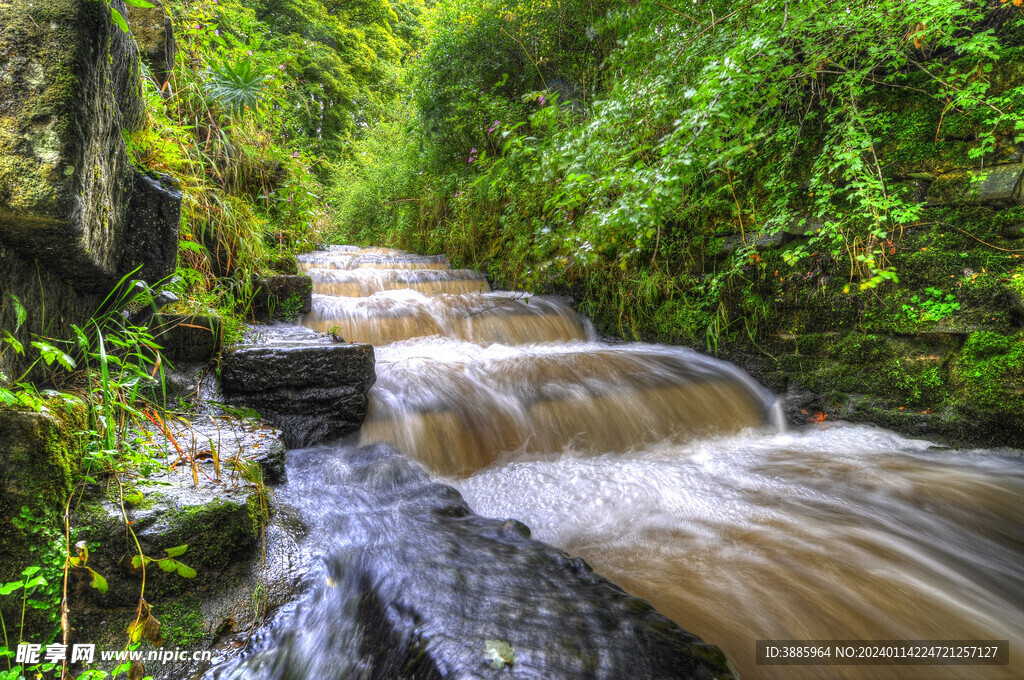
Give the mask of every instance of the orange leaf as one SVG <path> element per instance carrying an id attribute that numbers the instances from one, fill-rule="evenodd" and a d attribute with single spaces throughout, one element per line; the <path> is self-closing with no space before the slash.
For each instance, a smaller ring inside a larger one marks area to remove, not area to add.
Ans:
<path id="1" fill-rule="evenodd" d="M 819 423 L 824 422 L 827 418 L 827 414 L 820 411 L 810 418 L 811 422 Z"/>

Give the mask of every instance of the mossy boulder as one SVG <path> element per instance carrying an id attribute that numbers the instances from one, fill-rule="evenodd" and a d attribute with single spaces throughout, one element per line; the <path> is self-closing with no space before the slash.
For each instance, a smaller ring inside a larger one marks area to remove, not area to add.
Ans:
<path id="1" fill-rule="evenodd" d="M 220 489 L 211 484 L 201 484 L 195 487 L 187 476 L 177 475 L 183 478 L 152 490 L 140 488 L 127 490 L 123 507 L 135 537 L 127 533 L 119 499 L 98 498 L 86 504 L 73 519 L 87 540 L 99 544 L 90 558 L 90 565 L 106 576 L 110 588 L 106 594 L 92 593 L 87 599 L 92 605 L 105 607 L 132 606 L 137 602 L 142 581 L 141 570 L 131 562 L 140 546 L 144 555 L 154 560 L 146 565 L 146 594 L 151 601 L 192 591 L 201 584 L 208 586 L 234 571 L 245 569 L 256 552 L 260 531 L 260 518 L 253 513 L 253 505 L 259 508 L 258 488 L 248 484 Z M 188 568 L 182 572 L 160 569 L 159 560 L 169 557 L 165 550 L 187 545 L 184 553 L 173 558 Z"/>
<path id="2" fill-rule="evenodd" d="M 24 507 L 35 519 L 33 529 L 43 534 L 57 535 L 63 528 L 59 520 L 73 487 L 73 471 L 77 469 L 84 453 L 83 441 L 77 434 L 88 428 L 88 418 L 85 407 L 81 402 L 52 397 L 45 404 L 45 410 L 38 412 L 0 407 L 0 544 L 3 557 L 0 561 L 0 584 L 15 580 L 24 568 L 39 565 L 40 554 L 33 554 L 40 538 L 14 524 Z M 28 628 L 40 624 L 37 611 L 26 623 Z M 8 608 L 10 598 L 4 598 L 5 618 L 16 613 Z"/>
<path id="3" fill-rule="evenodd" d="M 1015 163 L 992 166 L 984 169 L 955 171 L 940 175 L 927 190 L 927 203 L 932 206 L 949 205 L 991 205 L 1005 207 L 1021 203 L 1021 181 L 1024 176 L 1024 164 Z"/>
<path id="4" fill-rule="evenodd" d="M 959 356 L 952 365 L 952 378 L 959 389 L 956 396 L 955 406 L 965 419 L 979 420 L 995 429 L 1004 429 L 1007 434 L 1024 432 L 1024 332 L 1011 336 L 989 331 L 978 331 L 969 336 Z"/>
<path id="5" fill-rule="evenodd" d="M 7 522 L 10 517 L 16 516 L 24 505 L 40 513 L 61 508 L 72 490 L 73 472 L 78 466 L 84 451 L 81 437 L 77 434 L 88 429 L 88 417 L 83 403 L 60 397 L 47 400 L 41 412 L 0 407 L 0 512 L 0 539 L 5 545 L 11 536 Z"/>
<path id="6" fill-rule="evenodd" d="M 312 306 L 313 282 L 309 275 L 272 275 L 254 280 L 255 292 L 250 309 L 251 318 L 256 321 L 269 321 L 276 320 L 293 321 L 301 314 L 310 313 Z"/>
<path id="7" fill-rule="evenodd" d="M 173 270 L 181 195 L 134 169 L 129 159 L 123 134 L 141 126 L 144 112 L 138 50 L 132 36 L 120 30 L 111 20 L 111 8 L 128 12 L 121 0 L 108 3 L 91 0 L 54 0 L 36 3 L 0 2 L 0 238 L 32 258 L 40 259 L 82 290 L 105 291 L 124 274 L 140 268 L 136 276 L 153 282 Z"/>
<path id="8" fill-rule="evenodd" d="M 279 432 L 259 422 L 228 417 L 203 417 L 190 424 L 179 421 L 168 422 L 170 436 L 151 435 L 154 444 L 162 447 L 170 462 L 179 457 L 178 446 L 197 461 L 194 473 L 192 465 L 181 459 L 171 468 L 134 481 L 125 476 L 120 484 L 87 484 L 70 520 L 77 539 L 90 543 L 89 567 L 104 575 L 109 587 L 104 594 L 89 586 L 90 573 L 73 569 L 69 586 L 70 617 L 78 639 L 113 649 L 124 645 L 127 626 L 134 620 L 141 595 L 152 608 L 152 615 L 159 619 L 165 646 L 208 648 L 220 634 L 237 626 L 246 626 L 258 619 L 264 607 L 279 606 L 293 597 L 303 574 L 293 573 L 298 541 L 306 529 L 287 509 L 278 508 L 262 480 L 271 481 L 274 466 L 283 467 L 283 449 Z M 171 663 L 146 669 L 160 679 L 192 677 Z M 148 558 L 143 589 L 143 573 L 131 562 L 140 550 Z M 219 468 L 214 464 L 211 454 L 215 447 L 219 454 Z"/>

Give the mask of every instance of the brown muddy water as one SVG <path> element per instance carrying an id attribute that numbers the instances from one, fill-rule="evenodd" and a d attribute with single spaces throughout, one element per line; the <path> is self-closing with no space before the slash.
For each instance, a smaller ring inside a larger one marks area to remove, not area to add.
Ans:
<path id="1" fill-rule="evenodd" d="M 302 257 L 303 266 L 314 279 L 314 309 L 303 321 L 320 332 L 335 328 L 348 340 L 377 344 L 378 377 L 359 442 L 390 441 L 460 490 L 476 513 L 525 522 L 539 538 L 587 560 L 595 569 L 728 654 L 744 678 L 1022 678 L 1024 669 L 1024 462 L 1014 451 L 951 451 L 870 426 L 837 423 L 784 432 L 773 397 L 735 367 L 697 352 L 669 346 L 601 343 L 587 322 L 560 299 L 490 291 L 480 274 L 448 269 L 447 260 L 382 249 L 336 248 Z M 1010 640 L 1009 666 L 768 666 L 755 664 L 755 642 L 760 639 L 859 640 Z"/>

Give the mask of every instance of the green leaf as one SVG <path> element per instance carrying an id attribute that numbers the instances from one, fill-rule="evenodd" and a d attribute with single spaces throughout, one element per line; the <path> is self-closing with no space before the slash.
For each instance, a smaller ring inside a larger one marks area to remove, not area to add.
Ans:
<path id="1" fill-rule="evenodd" d="M 97 572 L 89 568 L 89 571 L 93 577 L 90 585 L 102 594 L 106 593 L 108 589 L 108 584 L 105 578 Z"/>
<path id="2" fill-rule="evenodd" d="M 168 557 L 177 557 L 184 554 L 188 548 L 188 544 L 183 544 L 175 547 L 164 549 Z"/>
<path id="3" fill-rule="evenodd" d="M 30 344 L 39 350 L 47 365 L 51 365 L 55 361 L 65 369 L 70 370 L 74 369 L 76 365 L 74 360 L 67 354 L 58 348 L 48 343 L 40 341 L 34 341 Z"/>
<path id="4" fill-rule="evenodd" d="M 132 557 L 131 563 L 133 568 L 137 569 L 143 566 L 144 561 L 148 562 L 148 558 L 144 558 L 144 556 L 136 555 Z"/>
<path id="5" fill-rule="evenodd" d="M 20 301 L 15 295 L 8 293 L 8 297 L 11 301 L 13 307 L 15 308 L 16 320 L 15 332 L 17 332 L 25 322 L 27 319 L 27 311 Z"/>
<path id="6" fill-rule="evenodd" d="M 129 27 L 127 22 L 122 14 L 115 8 L 111 7 L 111 16 L 116 25 L 125 33 L 129 33 Z"/>
<path id="7" fill-rule="evenodd" d="M 144 626 L 142 621 L 136 619 L 130 623 L 127 629 L 127 633 L 131 642 L 135 643 L 140 641 L 142 638 L 143 630 Z"/>
<path id="8" fill-rule="evenodd" d="M 166 572 L 172 572 L 176 570 L 179 563 L 173 559 L 168 558 L 158 560 L 158 565 L 160 569 Z"/>
<path id="9" fill-rule="evenodd" d="M 183 250 L 201 253 L 205 253 L 206 249 L 200 244 L 190 240 L 180 240 L 178 244 L 179 246 L 179 250 Z"/>
<path id="10" fill-rule="evenodd" d="M 20 590 L 22 586 L 22 582 L 12 582 L 0 585 L 0 596 L 7 595 L 17 590 Z"/>
<path id="11" fill-rule="evenodd" d="M 21 575 L 29 577 L 40 571 L 40 566 L 29 566 L 22 571 Z"/>
<path id="12" fill-rule="evenodd" d="M 178 562 L 177 572 L 180 577 L 187 578 L 195 578 L 197 574 L 196 570 L 182 563 Z"/>
<path id="13" fill-rule="evenodd" d="M 156 5 L 146 0 L 124 0 L 127 5 L 135 7 L 147 9 L 156 7 Z"/>
<path id="14" fill-rule="evenodd" d="M 4 341 L 11 345 L 15 352 L 21 355 L 24 351 L 23 345 L 7 331 L 5 330 L 4 335 L 5 333 Z"/>

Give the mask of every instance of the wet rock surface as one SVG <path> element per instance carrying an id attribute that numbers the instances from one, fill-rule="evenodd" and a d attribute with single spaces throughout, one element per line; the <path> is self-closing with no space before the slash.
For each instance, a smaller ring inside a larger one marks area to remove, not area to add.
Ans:
<path id="1" fill-rule="evenodd" d="M 265 418 L 284 431 L 284 442 L 290 447 L 308 446 L 328 438 L 347 434 L 359 428 L 365 416 L 367 407 L 367 392 L 375 380 L 373 347 L 369 345 L 307 341 L 307 335 L 299 334 L 295 340 L 279 341 L 270 344 L 237 346 L 226 351 L 222 364 L 222 378 L 225 397 L 229 402 L 254 408 Z"/>
<path id="2" fill-rule="evenodd" d="M 631 596 L 568 554 L 529 538 L 529 530 L 519 522 L 488 519 L 473 514 L 456 489 L 433 482 L 425 470 L 385 444 L 359 448 L 319 448 L 292 453 L 287 501 L 304 505 L 311 523 L 308 553 L 322 555 L 321 566 L 310 571 L 308 595 L 256 635 L 245 658 L 227 662 L 204 676 L 221 680 L 232 678 L 365 678 L 369 679 L 522 677 L 527 678 L 732 678 L 734 674 L 721 651 L 678 627 L 644 601 Z"/>
<path id="3" fill-rule="evenodd" d="M 172 422 L 167 433 L 152 431 L 148 437 L 163 450 L 171 470 L 151 475 L 146 484 L 110 489 L 90 488 L 72 520 L 75 526 L 83 527 L 79 536 L 93 546 L 87 565 L 103 575 L 110 588 L 102 594 L 87 586 L 90 575 L 84 570 L 71 571 L 71 620 L 79 639 L 115 648 L 123 645 L 126 626 L 134 619 L 143 576 L 130 562 L 140 546 L 145 555 L 159 561 L 169 547 L 188 546 L 176 559 L 196 572 L 193 578 L 159 568 L 156 560 L 147 565 L 144 597 L 152 607 L 152 615 L 161 621 L 165 648 L 205 648 L 237 627 L 249 628 L 266 607 L 279 607 L 295 597 L 302 574 L 297 570 L 298 542 L 305 533 L 305 525 L 287 508 L 278 508 L 271 489 L 265 486 L 284 480 L 284 448 L 279 431 L 259 421 L 196 414 L 188 425 Z M 167 664 L 148 667 L 146 673 L 167 679 L 183 677 L 180 665 Z M 139 544 L 125 530 L 125 519 L 130 523 Z"/>

